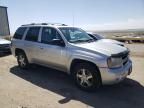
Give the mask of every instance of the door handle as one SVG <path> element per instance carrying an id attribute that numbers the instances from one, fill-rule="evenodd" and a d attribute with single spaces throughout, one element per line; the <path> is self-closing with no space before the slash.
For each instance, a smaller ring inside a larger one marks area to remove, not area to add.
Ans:
<path id="1" fill-rule="evenodd" d="M 42 50 L 45 48 L 42 47 L 38 47 Z"/>
<path id="2" fill-rule="evenodd" d="M 32 46 L 28 44 L 24 44 L 25 45 L 23 46 L 30 47 Z"/>

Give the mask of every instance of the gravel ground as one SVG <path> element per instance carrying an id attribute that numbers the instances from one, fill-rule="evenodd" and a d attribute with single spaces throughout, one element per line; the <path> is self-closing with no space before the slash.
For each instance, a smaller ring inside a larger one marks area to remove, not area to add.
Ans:
<path id="1" fill-rule="evenodd" d="M 125 44 L 131 51 L 131 55 L 134 56 L 144 57 L 144 44 L 140 44 L 136 43 L 138 44 Z"/>
<path id="2" fill-rule="evenodd" d="M 94 107 L 101 108 L 144 108 L 144 73 L 143 69 L 144 65 L 144 58 L 142 57 L 137 57 L 135 56 L 131 57 L 133 62 L 133 73 L 125 80 L 119 84 L 110 86 L 105 86 L 99 89 L 95 92 L 94 93 L 90 93 L 84 92 L 76 88 L 69 76 L 62 72 L 38 66 L 28 70 L 22 70 L 17 67 L 17 63 L 15 58 L 11 55 L 7 55 L 0 57 L 0 108 L 90 108 Z"/>

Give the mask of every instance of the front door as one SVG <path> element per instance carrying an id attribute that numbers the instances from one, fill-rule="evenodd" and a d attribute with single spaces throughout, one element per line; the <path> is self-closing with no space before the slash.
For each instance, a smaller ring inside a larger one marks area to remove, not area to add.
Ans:
<path id="1" fill-rule="evenodd" d="M 38 46 L 38 58 L 37 60 L 41 63 L 45 65 L 47 65 L 51 67 L 60 69 L 65 70 L 66 70 L 67 52 L 67 48 L 65 46 L 57 45 L 53 43 L 54 41 L 52 40 L 60 40 L 64 42 L 61 37 L 59 33 L 58 33 L 56 29 L 49 27 L 43 27 L 41 37 L 41 41 Z"/>

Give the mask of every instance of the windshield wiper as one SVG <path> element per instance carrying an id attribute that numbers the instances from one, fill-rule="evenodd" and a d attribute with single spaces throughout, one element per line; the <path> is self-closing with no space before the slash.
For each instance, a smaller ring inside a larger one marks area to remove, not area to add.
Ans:
<path id="1" fill-rule="evenodd" d="M 94 42 L 95 40 L 94 39 L 90 39 L 86 40 L 78 39 L 80 40 L 73 41 L 73 43 L 82 42 Z"/>
<path id="2" fill-rule="evenodd" d="M 89 42 L 94 42 L 96 40 L 92 39 L 90 39 L 85 41 Z"/>

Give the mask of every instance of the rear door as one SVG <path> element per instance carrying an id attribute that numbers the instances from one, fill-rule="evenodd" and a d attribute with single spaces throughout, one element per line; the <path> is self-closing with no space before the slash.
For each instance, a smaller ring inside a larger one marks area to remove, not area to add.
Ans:
<path id="1" fill-rule="evenodd" d="M 39 35 L 40 31 L 40 27 L 30 27 L 25 37 L 24 45 L 25 49 L 24 47 L 27 56 L 30 61 L 31 62 L 35 61 L 36 57 L 37 59 L 37 54 L 38 40 Z"/>

